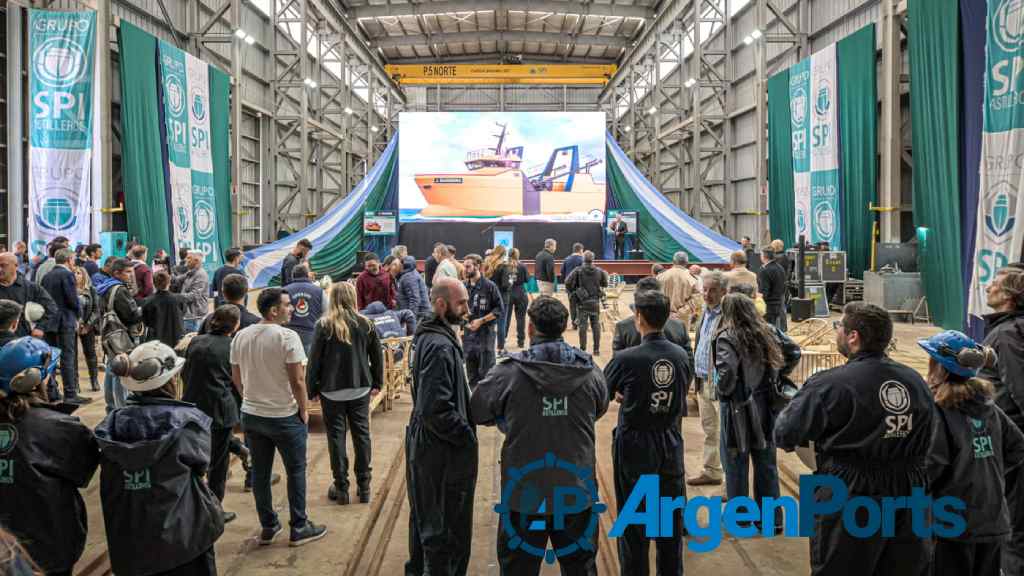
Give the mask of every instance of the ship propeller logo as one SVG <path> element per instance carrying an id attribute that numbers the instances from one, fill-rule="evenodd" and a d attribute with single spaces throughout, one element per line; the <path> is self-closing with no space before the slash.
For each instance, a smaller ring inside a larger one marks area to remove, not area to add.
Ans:
<path id="1" fill-rule="evenodd" d="M 1008 235 L 1014 228 L 1018 197 L 1018 191 L 1013 185 L 1006 181 L 1000 181 L 990 188 L 984 203 L 984 216 L 986 229 L 994 241 L 999 242 L 1006 240 Z"/>
<path id="2" fill-rule="evenodd" d="M 996 10 L 992 14 L 992 20 L 989 26 L 994 40 L 1003 51 L 1013 53 L 1018 52 L 1024 32 L 1024 0 L 1003 0 Z"/>
<path id="3" fill-rule="evenodd" d="M 177 75 L 169 74 L 165 83 L 165 94 L 167 101 L 172 113 L 177 116 L 183 112 L 185 101 L 185 96 L 183 87 L 180 79 Z"/>
<path id="4" fill-rule="evenodd" d="M 598 527 L 599 515 L 607 510 L 606 504 L 600 502 L 592 470 L 582 469 L 569 462 L 558 458 L 550 452 L 542 458 L 531 462 L 520 468 L 510 467 L 506 472 L 508 479 L 503 488 L 500 502 L 493 507 L 500 516 L 501 527 L 507 538 L 509 549 L 522 551 L 533 556 L 544 558 L 548 564 L 554 564 L 557 558 L 573 554 L 579 550 L 594 550 L 593 538 Z M 564 525 L 566 516 L 583 513 L 590 510 L 587 526 L 578 540 L 556 549 L 544 549 L 530 543 L 525 532 L 546 530 L 548 521 L 557 526 Z M 529 479 L 532 474 L 549 474 L 556 469 L 567 472 L 579 480 L 587 489 L 583 489 L 574 484 L 553 487 L 552 503 L 547 502 L 533 483 Z M 512 502 L 514 498 L 519 502 L 519 509 L 534 510 L 533 514 L 519 514 L 523 525 L 517 526 L 512 517 Z"/>
<path id="5" fill-rule="evenodd" d="M 59 37 L 46 40 L 33 52 L 33 67 L 36 77 L 44 84 L 50 87 L 59 88 L 71 86 L 81 79 L 87 68 L 84 49 L 74 41 Z"/>
<path id="6" fill-rule="evenodd" d="M 804 123 L 806 116 L 807 98 L 806 93 L 803 88 L 798 88 L 794 90 L 790 105 L 793 124 L 800 126 Z"/>
<path id="7" fill-rule="evenodd" d="M 827 115 L 831 107 L 831 95 L 832 89 L 830 83 L 826 80 L 821 80 L 818 89 L 815 101 L 815 112 L 817 116 L 822 117 Z"/>

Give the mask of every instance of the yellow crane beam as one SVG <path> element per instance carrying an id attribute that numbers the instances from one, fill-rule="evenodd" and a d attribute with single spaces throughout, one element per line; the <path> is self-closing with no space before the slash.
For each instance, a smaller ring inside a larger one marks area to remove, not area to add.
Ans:
<path id="1" fill-rule="evenodd" d="M 520 65 L 490 64 L 424 64 L 420 65 L 386 65 L 387 75 L 401 85 L 503 84 L 568 84 L 572 85 L 595 84 L 607 84 L 617 69 L 617 65 L 555 64 L 524 64 Z"/>

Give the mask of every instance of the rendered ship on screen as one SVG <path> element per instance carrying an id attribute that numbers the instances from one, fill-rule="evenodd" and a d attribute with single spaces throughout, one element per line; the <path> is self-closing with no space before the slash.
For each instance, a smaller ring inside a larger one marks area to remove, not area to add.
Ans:
<path id="1" fill-rule="evenodd" d="M 468 151 L 465 160 L 466 172 L 415 174 L 414 179 L 429 205 L 419 213 L 424 216 L 488 216 L 580 213 L 596 209 L 603 211 L 605 206 L 605 184 L 594 180 L 593 169 L 603 162 L 598 159 L 586 159 L 581 162 L 578 145 L 565 146 L 554 150 L 545 165 L 529 170 L 521 169 L 524 146 L 506 147 L 507 125 L 497 124 L 500 128 L 495 147 Z"/>

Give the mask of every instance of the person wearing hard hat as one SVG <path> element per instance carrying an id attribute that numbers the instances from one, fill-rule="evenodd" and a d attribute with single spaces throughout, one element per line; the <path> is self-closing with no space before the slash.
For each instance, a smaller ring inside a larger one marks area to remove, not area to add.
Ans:
<path id="1" fill-rule="evenodd" d="M 101 477 L 100 492 L 112 571 L 120 576 L 144 575 L 168 572 L 193 575 L 216 574 L 214 544 L 224 531 L 224 518 L 220 502 L 203 479 L 210 464 L 211 418 L 192 404 L 175 400 L 173 380 L 183 367 L 185 360 L 177 356 L 173 349 L 158 341 L 149 341 L 138 346 L 128 355 L 122 353 L 111 360 L 110 368 L 120 376 L 129 396 L 126 405 L 110 412 L 94 431 L 101 449 Z"/>
<path id="2" fill-rule="evenodd" d="M 929 471 L 932 498 L 954 497 L 968 504 L 964 513 L 967 526 L 963 534 L 953 539 L 936 538 L 932 575 L 1000 574 L 1004 543 L 1010 534 L 1009 512 L 1005 496 L 1005 476 L 1024 462 L 1024 435 L 1003 411 L 993 403 L 993 388 L 990 382 L 977 377 L 979 369 L 995 361 L 994 350 L 979 345 L 972 339 L 957 331 L 947 331 L 917 342 L 930 356 L 927 381 L 937 404 L 938 423 L 929 457 Z"/>
<path id="3" fill-rule="evenodd" d="M 98 465 L 99 456 L 97 444 L 90 429 L 69 413 L 77 406 L 47 404 L 43 384 L 56 367 L 61 352 L 35 337 L 20 337 L 0 347 L 0 523 L 12 532 L 25 547 L 32 558 L 45 574 L 69 574 L 84 551 L 88 524 L 85 504 L 79 490 L 88 485 Z M 15 322 L 21 307 L 10 301 L 0 301 L 0 315 L 11 306 L 17 307 Z"/>

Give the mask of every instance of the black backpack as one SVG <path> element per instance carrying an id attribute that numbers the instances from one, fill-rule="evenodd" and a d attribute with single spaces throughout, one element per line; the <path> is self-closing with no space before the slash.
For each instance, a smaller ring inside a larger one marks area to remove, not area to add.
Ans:
<path id="1" fill-rule="evenodd" d="M 119 288 L 129 289 L 122 285 L 112 286 L 106 301 L 105 311 L 102 317 L 100 327 L 101 344 L 106 355 L 111 358 L 120 354 L 128 354 L 135 346 L 135 342 L 128 330 L 117 315 L 114 305 L 114 298 Z"/>

